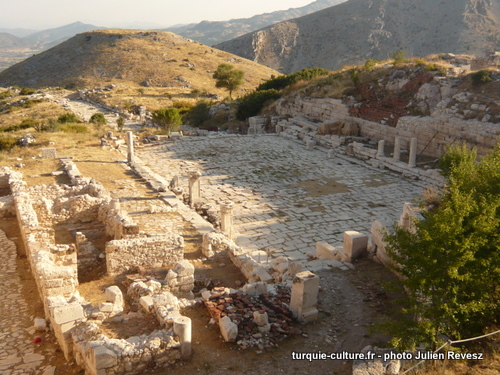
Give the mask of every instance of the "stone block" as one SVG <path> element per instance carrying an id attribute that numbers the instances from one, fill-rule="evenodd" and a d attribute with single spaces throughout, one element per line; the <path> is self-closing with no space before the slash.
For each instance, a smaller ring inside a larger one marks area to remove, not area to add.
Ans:
<path id="1" fill-rule="evenodd" d="M 117 356 L 115 352 L 103 346 L 98 346 L 93 348 L 93 359 L 95 364 L 95 368 L 98 370 L 109 368 L 117 365 Z"/>
<path id="2" fill-rule="evenodd" d="M 344 234 L 344 246 L 343 248 L 347 261 L 351 261 L 357 258 L 367 249 L 368 241 L 368 236 L 356 231 L 345 231 Z"/>
<path id="3" fill-rule="evenodd" d="M 55 148 L 42 148 L 42 158 L 53 159 L 57 157 L 57 153 Z"/>
<path id="4" fill-rule="evenodd" d="M 293 281 L 290 305 L 290 309 L 293 315 L 297 320 L 305 322 L 311 321 L 317 319 L 318 312 L 316 308 L 318 291 L 319 289 L 319 277 L 310 271 L 304 271 L 295 275 Z"/>
<path id="5" fill-rule="evenodd" d="M 110 302 L 116 305 L 121 305 L 123 308 L 123 295 L 121 291 L 118 286 L 111 286 L 105 289 L 105 298 L 107 302 Z"/>
<path id="6" fill-rule="evenodd" d="M 175 264 L 173 269 L 176 274 L 180 277 L 189 276 L 194 275 L 194 266 L 187 260 L 183 260 Z"/>
<path id="7" fill-rule="evenodd" d="M 337 248 L 333 246 L 332 246 L 325 242 L 317 242 L 316 245 L 316 254 L 315 254 L 318 259 L 323 259 L 336 260 L 340 261 L 342 257 L 342 252 L 339 250 L 342 250 Z"/>
<path id="8" fill-rule="evenodd" d="M 105 303 L 100 303 L 99 308 L 100 311 L 105 313 L 109 313 L 113 312 L 114 304 L 109 302 L 103 302 Z"/>
<path id="9" fill-rule="evenodd" d="M 226 342 L 234 342 L 236 339 L 238 332 L 238 328 L 236 324 L 232 322 L 230 318 L 227 315 L 219 320 L 219 325 L 221 333 L 221 334 Z"/>
<path id="10" fill-rule="evenodd" d="M 52 318 L 56 324 L 61 324 L 66 323 L 84 318 L 83 307 L 78 303 L 73 303 L 55 307 L 52 310 Z"/>
<path id="11" fill-rule="evenodd" d="M 45 319 L 41 318 L 35 318 L 34 321 L 34 327 L 36 331 L 45 331 L 47 328 L 47 323 Z"/>
<path id="12" fill-rule="evenodd" d="M 141 306 L 144 310 L 146 312 L 152 312 L 154 307 L 154 303 L 152 297 L 150 296 L 144 296 L 139 299 L 139 301 Z"/>
<path id="13" fill-rule="evenodd" d="M 274 278 L 262 267 L 259 266 L 254 269 L 253 274 L 260 280 L 266 283 L 268 283 L 273 282 Z"/>

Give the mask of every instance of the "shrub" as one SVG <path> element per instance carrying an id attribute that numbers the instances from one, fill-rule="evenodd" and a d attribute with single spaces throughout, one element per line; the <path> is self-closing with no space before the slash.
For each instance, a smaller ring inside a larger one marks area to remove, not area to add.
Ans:
<path id="1" fill-rule="evenodd" d="M 20 93 L 20 95 L 30 95 L 36 93 L 36 90 L 29 88 L 21 88 Z"/>
<path id="2" fill-rule="evenodd" d="M 57 121 L 62 124 L 69 123 L 77 123 L 81 122 L 77 115 L 72 112 L 68 112 L 60 116 L 59 117 Z"/>
<path id="3" fill-rule="evenodd" d="M 379 62 L 378 60 L 373 59 L 369 59 L 365 62 L 364 66 L 365 70 L 370 72 L 371 71 L 372 71 Z"/>
<path id="4" fill-rule="evenodd" d="M 55 132 L 59 131 L 60 125 L 55 118 L 51 118 L 49 119 L 48 119 L 47 123 L 43 122 L 38 123 L 33 126 L 36 131 L 39 132 Z"/>
<path id="5" fill-rule="evenodd" d="M 248 94 L 239 99 L 239 104 L 237 109 L 236 116 L 238 120 L 245 120 L 250 117 L 255 116 L 261 111 L 264 106 L 266 102 L 277 100 L 280 96 L 279 92 L 274 89 L 267 90 L 255 91 Z"/>
<path id="6" fill-rule="evenodd" d="M 184 115 L 188 113 L 193 106 L 191 102 L 187 101 L 178 101 L 173 103 L 173 107 L 179 110 L 180 115 Z"/>
<path id="7" fill-rule="evenodd" d="M 319 76 L 327 75 L 330 73 L 328 70 L 321 68 L 314 68 L 312 69 L 302 69 L 301 71 L 287 75 L 277 76 L 279 77 L 273 77 L 265 82 L 261 84 L 257 87 L 256 91 L 262 91 L 274 89 L 277 90 L 281 90 L 298 82 L 303 80 L 308 81 Z"/>
<path id="8" fill-rule="evenodd" d="M 488 70 L 484 69 L 470 74 L 470 76 L 473 83 L 473 84 L 478 85 L 487 83 L 491 81 L 492 79 L 492 72 Z"/>
<path id="9" fill-rule="evenodd" d="M 426 66 L 426 61 L 422 59 L 419 59 L 415 60 L 415 65 L 419 67 L 423 67 Z"/>
<path id="10" fill-rule="evenodd" d="M 407 61 L 405 52 L 402 50 L 398 50 L 400 51 L 395 52 L 392 54 L 393 62 L 394 65 L 405 63 Z"/>
<path id="11" fill-rule="evenodd" d="M 15 146 L 17 145 L 17 138 L 14 137 L 9 135 L 1 135 L 0 138 L 0 150 L 3 151 L 7 151 L 11 149 Z"/>
<path id="12" fill-rule="evenodd" d="M 87 133 L 88 129 L 86 125 L 77 123 L 63 123 L 59 128 L 60 132 L 71 133 Z"/>
<path id="13" fill-rule="evenodd" d="M 124 127 L 125 123 L 125 121 L 123 117 L 119 117 L 117 120 L 117 126 L 119 131 L 122 131 Z"/>
<path id="14" fill-rule="evenodd" d="M 0 92 L 0 99 L 5 99 L 11 96 L 12 96 L 12 92 L 10 90 L 7 90 Z"/>
<path id="15" fill-rule="evenodd" d="M 355 86 L 358 86 L 360 82 L 360 78 L 359 73 L 356 68 L 353 68 L 349 70 L 349 74 L 352 81 Z"/>
<path id="16" fill-rule="evenodd" d="M 163 128 L 168 132 L 177 131 L 182 123 L 182 119 L 179 110 L 176 108 L 162 108 L 153 112 L 153 121 Z"/>
<path id="17" fill-rule="evenodd" d="M 106 119 L 103 113 L 99 112 L 97 112 L 92 115 L 89 121 L 89 122 L 99 126 L 101 125 L 105 125 L 106 123 Z"/>
<path id="18" fill-rule="evenodd" d="M 211 103 L 205 100 L 201 100 L 196 103 L 196 105 L 191 108 L 187 116 L 191 124 L 196 127 L 200 127 L 204 122 L 210 119 L 210 111 Z"/>

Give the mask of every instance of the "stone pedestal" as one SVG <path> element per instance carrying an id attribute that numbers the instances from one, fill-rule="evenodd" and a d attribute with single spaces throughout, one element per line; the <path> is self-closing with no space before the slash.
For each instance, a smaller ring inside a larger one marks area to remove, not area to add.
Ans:
<path id="1" fill-rule="evenodd" d="M 409 161 L 408 163 L 409 167 L 414 168 L 416 167 L 417 147 L 417 138 L 411 138 L 410 145 Z"/>
<path id="2" fill-rule="evenodd" d="M 346 257 L 349 262 L 358 257 L 361 253 L 367 249 L 368 241 L 368 236 L 356 231 L 345 231 L 344 234 L 344 253 Z"/>
<path id="3" fill-rule="evenodd" d="M 293 283 L 291 295 L 290 308 L 294 317 L 298 320 L 303 322 L 307 322 L 316 320 L 318 316 L 318 311 L 316 307 L 317 303 L 317 298 L 319 287 L 319 277 L 310 271 L 302 271 L 304 272 L 297 273 L 293 280 Z"/>
<path id="4" fill-rule="evenodd" d="M 189 174 L 189 202 L 191 206 L 193 206 L 195 202 L 199 200 L 201 196 L 201 192 L 200 183 L 201 172 L 199 171 L 194 171 Z"/>
<path id="5" fill-rule="evenodd" d="M 134 160 L 134 152 L 133 137 L 133 133 L 130 131 L 128 131 L 127 134 L 127 145 L 128 149 L 127 154 L 127 159 L 129 163 L 132 163 Z"/>
<path id="6" fill-rule="evenodd" d="M 181 345 L 180 349 L 181 351 L 181 359 L 187 359 L 191 356 L 192 348 L 192 342 L 191 344 L 192 336 L 192 328 L 191 319 L 187 317 L 183 316 L 179 316 L 174 319 L 173 326 L 174 333 L 179 337 Z"/>
<path id="7" fill-rule="evenodd" d="M 378 143 L 377 158 L 384 157 L 385 155 L 384 149 L 385 145 L 385 141 L 384 140 L 380 140 Z"/>
<path id="8" fill-rule="evenodd" d="M 221 231 L 225 233 L 229 239 L 233 239 L 233 211 L 234 203 L 231 201 L 225 201 L 220 204 L 221 218 Z"/>
<path id="9" fill-rule="evenodd" d="M 394 149 L 393 158 L 395 161 L 399 161 L 400 160 L 401 144 L 401 138 L 398 136 L 395 137 Z"/>

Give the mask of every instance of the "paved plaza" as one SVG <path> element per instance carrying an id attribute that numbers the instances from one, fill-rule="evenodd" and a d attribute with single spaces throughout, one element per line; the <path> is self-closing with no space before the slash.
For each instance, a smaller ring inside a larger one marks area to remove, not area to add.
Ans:
<path id="1" fill-rule="evenodd" d="M 179 177 L 179 186 L 188 191 L 188 172 L 199 169 L 201 173 L 201 194 L 203 200 L 219 209 L 220 202 L 230 200 L 234 202 L 234 224 L 238 232 L 252 241 L 259 249 L 264 250 L 274 257 L 283 255 L 306 266 L 309 253 L 315 253 L 315 242 L 325 241 L 334 246 L 341 245 L 344 231 L 353 230 L 368 234 L 373 221 L 378 219 L 387 225 L 393 224 L 399 217 L 404 202 L 413 201 L 420 196 L 423 185 L 393 173 L 372 168 L 354 159 L 338 156 L 328 159 L 325 150 L 308 150 L 301 144 L 274 136 L 222 136 L 218 137 L 183 137 L 172 143 L 137 150 L 137 154 L 150 168 L 168 181 L 175 176 Z"/>

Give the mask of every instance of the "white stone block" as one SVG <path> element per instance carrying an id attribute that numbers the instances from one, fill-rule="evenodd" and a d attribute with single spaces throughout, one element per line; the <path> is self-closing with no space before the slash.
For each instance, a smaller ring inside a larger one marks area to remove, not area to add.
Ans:
<path id="1" fill-rule="evenodd" d="M 34 327 L 36 331 L 45 331 L 47 328 L 47 323 L 45 319 L 41 318 L 35 318 L 34 321 Z"/>
<path id="2" fill-rule="evenodd" d="M 139 299 L 139 301 L 141 306 L 144 310 L 146 312 L 152 312 L 154 307 L 154 303 L 152 297 L 150 296 L 144 296 Z"/>
<path id="3" fill-rule="evenodd" d="M 238 328 L 236 324 L 232 322 L 230 318 L 227 315 L 219 320 L 219 325 L 221 333 L 221 334 L 226 342 L 234 342 L 236 339 L 238 332 Z"/>
<path id="4" fill-rule="evenodd" d="M 77 320 L 84 318 L 83 307 L 78 303 L 73 303 L 55 307 L 52 310 L 52 318 L 56 324 L 61 324 Z"/>
<path id="5" fill-rule="evenodd" d="M 347 261 L 351 261 L 357 258 L 367 249 L 368 241 L 368 236 L 356 231 L 345 231 L 344 234 L 344 253 L 346 256 Z"/>
<path id="6" fill-rule="evenodd" d="M 255 323 L 259 326 L 263 326 L 269 323 L 268 320 L 268 316 L 267 312 L 261 313 L 258 311 L 254 311 L 253 314 L 253 319 Z"/>
<path id="7" fill-rule="evenodd" d="M 117 356 L 115 352 L 103 346 L 98 346 L 94 348 L 94 358 L 95 368 L 98 370 L 109 368 L 117 365 Z"/>
<path id="8" fill-rule="evenodd" d="M 99 308 L 100 311 L 105 313 L 109 313 L 113 312 L 114 304 L 109 302 L 103 302 L 105 303 L 100 303 Z"/>
<path id="9" fill-rule="evenodd" d="M 178 262 L 175 264 L 173 269 L 176 274 L 180 277 L 189 276 L 194 275 L 194 267 L 188 260 L 185 260 Z"/>
<path id="10" fill-rule="evenodd" d="M 318 315 L 318 311 L 316 308 L 318 291 L 319 289 L 319 277 L 310 271 L 304 271 L 295 275 L 293 281 L 290 305 L 290 309 L 293 315 L 297 320 L 305 322 L 312 321 L 316 319 Z"/>
<path id="11" fill-rule="evenodd" d="M 274 281 L 274 279 L 264 268 L 259 266 L 254 269 L 253 274 L 260 280 L 266 283 L 269 283 Z"/>
<path id="12" fill-rule="evenodd" d="M 105 289 L 105 298 L 107 302 L 111 302 L 115 305 L 120 305 L 122 308 L 124 302 L 122 293 L 118 286 L 111 286 Z"/>

